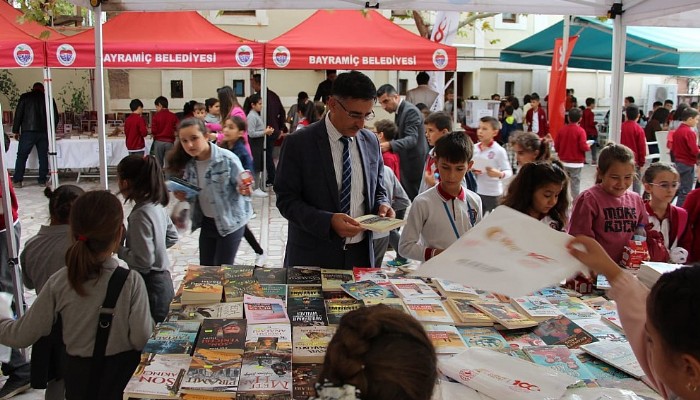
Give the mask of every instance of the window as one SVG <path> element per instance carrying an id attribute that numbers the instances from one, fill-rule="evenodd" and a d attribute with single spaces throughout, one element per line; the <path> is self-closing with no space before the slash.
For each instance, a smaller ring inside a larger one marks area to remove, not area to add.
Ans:
<path id="1" fill-rule="evenodd" d="M 515 82 L 513 81 L 506 81 L 505 84 L 505 89 L 504 93 L 506 97 L 509 96 L 514 96 L 515 94 Z"/>
<path id="2" fill-rule="evenodd" d="M 183 80 L 171 80 L 170 83 L 170 97 L 173 98 L 184 98 L 184 91 Z"/>
<path id="3" fill-rule="evenodd" d="M 502 22 L 505 23 L 517 23 L 518 21 L 518 15 L 514 13 L 503 13 L 501 14 L 502 18 Z"/>
<path id="4" fill-rule="evenodd" d="M 245 81 L 242 79 L 234 79 L 233 82 L 232 86 L 234 93 L 237 97 L 245 97 Z"/>
<path id="5" fill-rule="evenodd" d="M 400 95 L 406 95 L 407 93 L 408 83 L 408 79 L 399 79 L 399 86 L 398 90 Z"/>
<path id="6" fill-rule="evenodd" d="M 225 10 L 221 12 L 222 17 L 223 16 L 250 16 L 255 17 L 256 15 L 256 11 L 254 10 Z"/>

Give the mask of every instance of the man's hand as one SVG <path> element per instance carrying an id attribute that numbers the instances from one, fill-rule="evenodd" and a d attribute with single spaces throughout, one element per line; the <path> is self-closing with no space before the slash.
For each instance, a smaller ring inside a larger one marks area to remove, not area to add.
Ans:
<path id="1" fill-rule="evenodd" d="M 382 142 L 384 143 L 380 143 L 380 148 L 382 152 L 387 152 L 391 150 L 391 146 L 390 142 Z"/>
<path id="2" fill-rule="evenodd" d="M 17 133 L 13 132 L 13 135 L 16 140 L 19 140 L 20 138 L 20 133 Z"/>
<path id="3" fill-rule="evenodd" d="M 385 204 L 381 204 L 378 209 L 378 216 L 383 217 L 395 218 L 395 212 L 389 205 Z"/>
<path id="4" fill-rule="evenodd" d="M 336 213 L 332 215 L 331 223 L 331 227 L 339 236 L 343 238 L 352 237 L 356 235 L 365 230 L 365 229 L 361 227 L 359 223 L 352 218 L 346 214 L 342 213 Z"/>

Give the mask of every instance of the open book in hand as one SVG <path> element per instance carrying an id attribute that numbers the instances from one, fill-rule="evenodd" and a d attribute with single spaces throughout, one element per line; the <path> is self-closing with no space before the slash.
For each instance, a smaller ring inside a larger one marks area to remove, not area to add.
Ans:
<path id="1" fill-rule="evenodd" d="M 382 217 L 375 215 L 365 215 L 354 219 L 364 228 L 371 231 L 379 233 L 385 233 L 398 228 L 405 225 L 406 221 L 398 219 L 386 217 Z"/>
<path id="2" fill-rule="evenodd" d="M 187 198 L 197 195 L 201 189 L 197 186 L 190 183 L 182 179 L 175 177 L 170 177 L 166 183 L 167 189 L 172 192 L 180 191 L 186 193 Z"/>

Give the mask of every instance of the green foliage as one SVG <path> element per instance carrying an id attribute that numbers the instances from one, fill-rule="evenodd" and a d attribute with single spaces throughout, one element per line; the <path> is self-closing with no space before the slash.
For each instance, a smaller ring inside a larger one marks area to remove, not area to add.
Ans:
<path id="1" fill-rule="evenodd" d="M 72 81 L 67 82 L 57 94 L 60 99 L 64 111 L 68 112 L 72 112 L 78 115 L 89 108 L 89 100 L 88 96 L 89 86 L 87 77 L 84 77 L 76 84 Z"/>
<path id="2" fill-rule="evenodd" d="M 20 22 L 24 22 L 26 20 L 33 21 L 45 25 L 49 25 L 51 22 L 51 18 L 63 15 L 73 15 L 76 7 L 67 0 L 17 0 L 21 10 L 24 15 L 20 18 Z M 48 31 L 44 34 L 48 35 Z"/>
<path id="3" fill-rule="evenodd" d="M 13 79 L 10 70 L 0 70 L 0 94 L 4 95 L 8 99 L 10 108 L 12 109 L 16 108 L 19 100 L 20 92 L 16 84 Z"/>

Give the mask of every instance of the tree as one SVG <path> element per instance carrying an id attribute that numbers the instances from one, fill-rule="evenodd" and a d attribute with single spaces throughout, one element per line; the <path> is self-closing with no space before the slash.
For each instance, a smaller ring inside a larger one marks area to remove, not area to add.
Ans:
<path id="1" fill-rule="evenodd" d="M 58 16 L 65 15 L 72 15 L 75 11 L 75 6 L 66 0 L 19 0 L 17 1 L 23 14 L 20 18 L 20 22 L 29 21 L 34 21 L 46 26 L 51 25 L 52 19 Z M 48 31 L 41 34 L 43 36 L 48 36 Z"/>
<path id="2" fill-rule="evenodd" d="M 461 13 L 460 20 L 457 31 L 458 35 L 466 35 L 465 28 L 474 26 L 475 24 L 480 23 L 480 29 L 487 31 L 492 31 L 493 29 L 488 19 L 489 18 L 499 14 L 497 13 L 465 12 L 467 13 Z M 413 18 L 420 36 L 427 38 L 431 37 L 432 26 L 427 21 L 429 18 L 428 11 L 423 11 L 409 10 L 404 13 L 395 15 L 396 18 L 404 19 Z"/>

